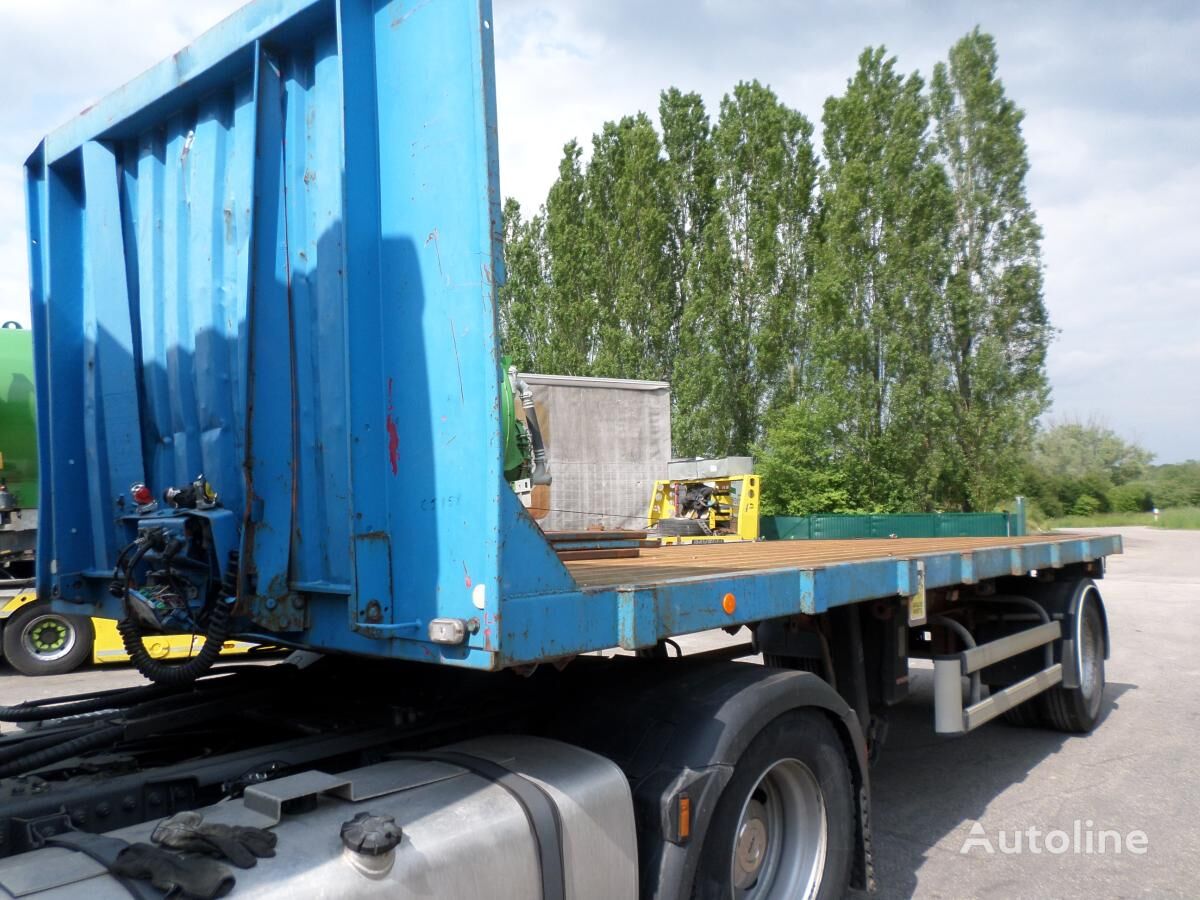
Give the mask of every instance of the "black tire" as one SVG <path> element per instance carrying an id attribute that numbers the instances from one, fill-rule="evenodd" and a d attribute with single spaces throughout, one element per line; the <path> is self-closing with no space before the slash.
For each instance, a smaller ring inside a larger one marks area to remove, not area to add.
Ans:
<path id="1" fill-rule="evenodd" d="M 855 794 L 843 745 L 832 724 L 822 713 L 812 710 L 793 710 L 775 719 L 754 738 L 743 753 L 712 814 L 705 838 L 691 897 L 697 900 L 763 900 L 842 897 L 848 886 L 855 850 Z M 805 832 L 821 834 L 814 822 L 823 822 L 823 857 L 820 844 L 805 838 Z M 813 883 L 795 888 L 810 870 L 814 875 Z"/>
<path id="2" fill-rule="evenodd" d="M 699 519 L 683 518 L 668 518 L 661 520 L 655 524 L 653 532 L 661 536 L 702 536 L 708 533 L 703 523 Z"/>
<path id="3" fill-rule="evenodd" d="M 1003 720 L 1010 725 L 1017 727 L 1032 728 L 1040 727 L 1044 724 L 1039 703 L 1039 697 L 1026 701 L 1002 713 Z"/>
<path id="4" fill-rule="evenodd" d="M 15 669 L 23 674 L 33 676 L 62 674 L 73 671 L 92 657 L 94 632 L 90 618 L 64 615 L 52 612 L 47 602 L 35 601 L 19 609 L 10 616 L 5 624 L 3 638 L 4 656 Z"/>
<path id="5" fill-rule="evenodd" d="M 813 657 L 800 657 L 777 654 L 763 653 L 764 665 L 775 668 L 781 668 L 807 672 L 814 674 L 827 681 L 825 666 L 823 660 Z"/>
<path id="6" fill-rule="evenodd" d="M 1105 685 L 1103 625 L 1097 597 L 1083 606 L 1082 638 L 1078 650 L 1081 655 L 1083 674 L 1082 685 L 1077 688 L 1065 688 L 1060 685 L 1047 691 L 1038 698 L 1040 712 L 1045 724 L 1061 732 L 1082 734 L 1092 731 L 1104 716 L 1103 694 Z M 1095 590 L 1088 581 L 1082 588 Z"/>

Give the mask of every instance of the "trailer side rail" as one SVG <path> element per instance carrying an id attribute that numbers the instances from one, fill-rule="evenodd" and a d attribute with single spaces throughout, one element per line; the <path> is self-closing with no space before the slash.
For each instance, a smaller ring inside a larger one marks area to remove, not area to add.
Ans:
<path id="1" fill-rule="evenodd" d="M 533 663 L 611 647 L 634 649 L 652 646 L 666 637 L 802 614 L 816 615 L 838 606 L 894 596 L 921 598 L 923 590 L 974 584 L 988 579 L 1092 563 L 1098 575 L 1102 557 L 1122 551 L 1120 537 L 1087 535 L 1008 539 L 821 542 L 829 553 L 837 554 L 840 544 L 853 544 L 861 558 L 833 564 L 738 570 L 730 560 L 739 555 L 751 561 L 765 547 L 798 546 L 777 544 L 716 545 L 693 549 L 671 548 L 631 560 L 568 563 L 568 568 L 581 590 L 505 597 L 500 625 L 501 665 Z M 668 554 L 711 555 L 711 564 L 694 563 L 667 575 L 662 561 Z M 914 547 L 950 546 L 940 552 L 914 552 Z M 908 552 L 902 557 L 878 558 L 901 549 L 902 544 Z M 596 583 L 619 577 L 629 579 L 623 583 Z M 652 581 L 636 580 L 646 572 Z"/>

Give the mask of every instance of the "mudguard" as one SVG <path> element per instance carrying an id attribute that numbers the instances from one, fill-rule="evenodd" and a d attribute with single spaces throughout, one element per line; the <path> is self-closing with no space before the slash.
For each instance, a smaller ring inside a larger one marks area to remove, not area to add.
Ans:
<path id="1" fill-rule="evenodd" d="M 631 661 L 620 666 L 636 677 L 615 680 L 588 699 L 587 708 L 565 724 L 560 718 L 558 735 L 614 759 L 630 779 L 640 834 L 641 896 L 659 898 L 687 898 L 690 893 L 709 818 L 746 747 L 767 724 L 788 711 L 808 707 L 826 712 L 843 741 L 855 790 L 858 819 L 857 846 L 852 881 L 856 887 L 868 887 L 873 881 L 870 847 L 868 767 L 865 742 L 854 710 L 824 681 L 814 674 L 736 662 L 692 662 L 685 658 L 659 662 Z M 691 803 L 691 834 L 683 839 L 677 832 L 675 800 L 685 790 Z"/>

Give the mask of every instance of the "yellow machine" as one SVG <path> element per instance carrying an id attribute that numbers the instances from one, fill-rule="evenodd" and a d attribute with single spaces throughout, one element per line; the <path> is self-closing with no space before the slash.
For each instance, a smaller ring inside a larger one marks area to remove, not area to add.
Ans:
<path id="1" fill-rule="evenodd" d="M 647 527 L 665 544 L 689 544 L 755 541 L 759 539 L 760 476 L 752 474 L 731 474 L 712 477 L 687 477 L 656 481 L 648 515 Z"/>
<path id="2" fill-rule="evenodd" d="M 0 622 L 3 626 L 3 657 L 18 671 L 27 675 L 63 674 L 72 671 L 88 660 L 97 663 L 124 662 L 129 660 L 114 620 L 61 615 L 51 610 L 48 604 L 37 601 L 32 590 L 0 602 Z M 145 638 L 144 642 L 152 657 L 159 659 L 187 658 L 200 651 L 204 637 L 189 635 L 160 635 Z M 257 645 L 248 642 L 226 641 L 221 654 L 245 653 Z"/>

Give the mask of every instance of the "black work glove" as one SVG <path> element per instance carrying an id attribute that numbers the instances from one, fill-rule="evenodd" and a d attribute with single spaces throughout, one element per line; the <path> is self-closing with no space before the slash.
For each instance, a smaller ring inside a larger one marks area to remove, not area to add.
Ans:
<path id="1" fill-rule="evenodd" d="M 180 896 L 194 900 L 214 900 L 229 893 L 235 885 L 235 878 L 228 868 L 212 859 L 201 857 L 184 857 L 147 843 L 134 843 L 121 850 L 110 869 L 113 874 L 150 882 L 169 896 Z"/>
<path id="2" fill-rule="evenodd" d="M 177 850 L 203 854 L 226 859 L 240 868 L 250 868 L 257 864 L 257 858 L 273 857 L 275 853 L 276 836 L 273 832 L 257 828 L 204 822 L 202 814 L 187 810 L 158 823 L 150 837 L 153 842 Z"/>

